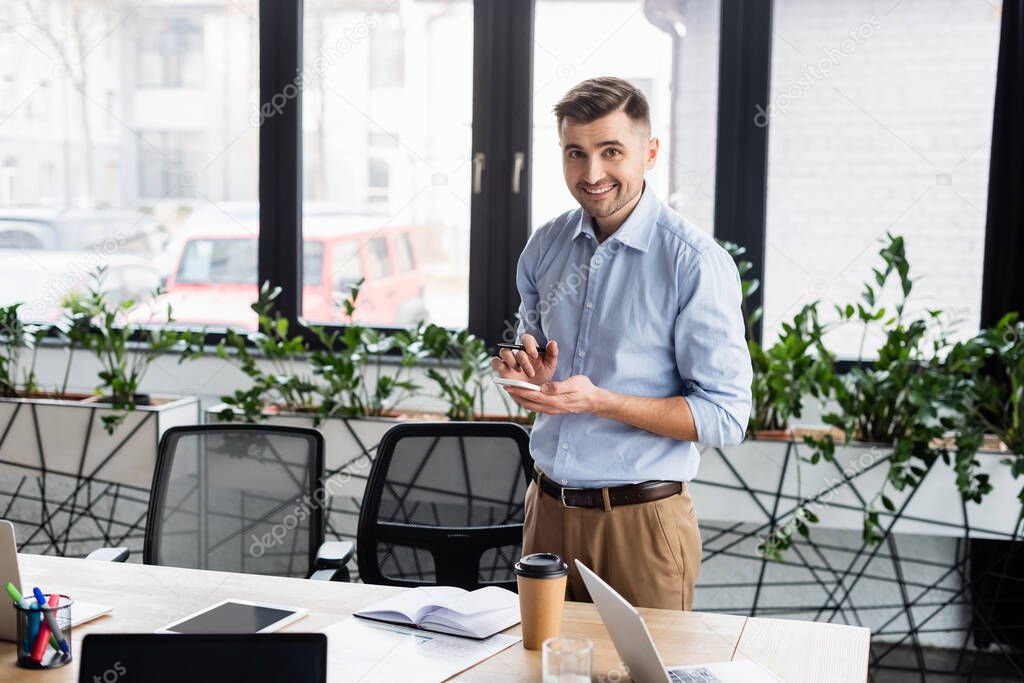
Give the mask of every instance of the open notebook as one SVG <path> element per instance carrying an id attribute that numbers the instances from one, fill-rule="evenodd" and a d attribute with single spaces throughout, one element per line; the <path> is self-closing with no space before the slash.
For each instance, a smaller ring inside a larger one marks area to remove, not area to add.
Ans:
<path id="1" fill-rule="evenodd" d="M 520 622 L 518 595 L 508 590 L 493 585 L 470 592 L 456 587 L 430 586 L 414 588 L 355 612 L 355 616 L 387 622 L 412 626 L 436 632 L 483 639 Z"/>

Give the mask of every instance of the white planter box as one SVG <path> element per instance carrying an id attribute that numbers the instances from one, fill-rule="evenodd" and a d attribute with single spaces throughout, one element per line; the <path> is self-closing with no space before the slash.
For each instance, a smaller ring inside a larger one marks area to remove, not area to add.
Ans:
<path id="1" fill-rule="evenodd" d="M 821 461 L 814 465 L 797 461 L 796 455 L 809 456 L 812 451 L 806 444 L 766 440 L 749 440 L 741 444 L 721 449 L 705 448 L 697 478 L 690 486 L 699 516 L 722 521 L 766 523 L 774 509 L 776 518 L 783 518 L 795 508 L 801 498 L 818 501 L 808 504 L 821 520 L 816 527 L 859 531 L 862 526 L 864 505 L 881 489 L 888 469 L 889 448 L 867 444 L 837 445 L 834 463 Z M 1008 538 L 1013 532 L 1020 504 L 1016 497 L 1022 482 L 1013 480 L 1008 468 L 1000 462 L 1007 454 L 988 451 L 978 453 L 982 472 L 988 473 L 994 490 L 979 503 L 962 504 L 951 465 L 938 460 L 916 491 L 895 492 L 890 485 L 885 492 L 901 513 L 893 532 L 936 536 L 984 538 Z M 889 526 L 889 513 L 875 500 L 884 527 Z"/>
<path id="2" fill-rule="evenodd" d="M 19 550 L 44 554 L 83 555 L 101 546 L 127 545 L 135 554 L 141 550 L 149 495 L 160 437 L 172 426 L 196 424 L 200 417 L 198 400 L 192 396 L 150 406 L 141 406 L 126 415 L 124 421 L 108 435 L 101 418 L 119 413 L 104 404 L 34 398 L 0 398 L 0 503 L 5 517 L 15 523 Z"/>
<path id="3" fill-rule="evenodd" d="M 836 447 L 835 462 L 800 463 L 798 480 L 797 455 L 810 456 L 811 448 L 800 442 L 753 440 L 728 448 L 704 448 L 698 478 L 689 484 L 704 539 L 703 562 L 696 597 L 696 609 L 859 624 L 871 627 L 875 641 L 954 648 L 962 646 L 971 622 L 971 599 L 961 579 L 970 571 L 965 554 L 965 538 L 1010 538 L 1022 504 L 1016 498 L 1021 482 L 1013 480 L 998 451 L 978 453 L 982 471 L 988 473 L 994 490 L 979 503 L 962 503 L 951 466 L 938 459 L 915 492 L 886 490 L 897 511 L 887 512 L 880 501 L 873 502 L 880 512 L 881 531 L 892 531 L 879 545 L 864 544 L 861 537 L 865 506 L 882 487 L 892 449 L 862 444 Z M 783 550 L 781 563 L 759 555 L 758 545 L 771 531 L 773 527 L 790 531 L 793 546 Z M 793 511 L 803 500 L 821 521 L 809 525 L 810 539 L 804 539 L 791 524 Z"/>
<path id="4" fill-rule="evenodd" d="M 105 404 L 30 398 L 0 398 L 0 475 L 34 476 L 51 473 L 148 489 L 151 484 L 159 440 L 163 433 L 172 426 L 195 424 L 199 421 L 199 401 L 193 397 L 186 397 L 151 406 L 140 406 L 134 411 L 126 413 L 125 420 L 108 435 L 101 418 L 119 413 Z"/>

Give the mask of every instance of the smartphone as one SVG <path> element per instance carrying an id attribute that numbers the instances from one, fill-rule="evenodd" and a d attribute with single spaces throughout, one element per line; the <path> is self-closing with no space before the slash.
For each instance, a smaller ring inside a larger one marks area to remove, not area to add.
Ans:
<path id="1" fill-rule="evenodd" d="M 493 378 L 494 382 L 499 385 L 516 387 L 529 390 L 540 391 L 541 389 L 539 385 L 532 384 L 524 381 L 519 380 L 500 378 Z"/>

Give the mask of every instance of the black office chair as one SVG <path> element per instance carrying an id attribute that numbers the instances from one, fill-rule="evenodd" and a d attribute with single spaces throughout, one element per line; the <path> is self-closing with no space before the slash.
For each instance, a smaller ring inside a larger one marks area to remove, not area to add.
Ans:
<path id="1" fill-rule="evenodd" d="M 283 576 L 304 576 L 324 580 L 349 580 L 346 564 L 355 550 L 351 542 L 324 542 L 323 497 L 324 440 L 315 429 L 247 424 L 211 424 L 169 428 L 161 439 L 149 502 L 142 561 L 147 564 Z M 128 556 L 127 548 L 106 548 L 90 554 L 89 559 L 125 561 Z"/>
<path id="2" fill-rule="evenodd" d="M 463 422 L 403 423 L 391 428 L 382 438 L 367 482 L 358 524 L 357 561 L 361 579 L 367 583 L 403 586 L 450 585 L 470 590 L 489 584 L 516 590 L 512 566 L 520 558 L 525 493 L 533 467 L 527 432 L 514 423 Z"/>

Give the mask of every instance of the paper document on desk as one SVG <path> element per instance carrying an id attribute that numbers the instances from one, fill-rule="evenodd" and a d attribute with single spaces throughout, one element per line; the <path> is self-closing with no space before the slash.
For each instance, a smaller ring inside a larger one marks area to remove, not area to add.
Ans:
<path id="1" fill-rule="evenodd" d="M 434 683 L 445 680 L 520 641 L 521 636 L 497 634 L 481 640 L 469 639 L 379 622 L 350 618 L 323 630 L 328 638 L 328 683 L 350 681 L 392 683 L 397 680 L 406 683 Z"/>
<path id="2" fill-rule="evenodd" d="M 782 683 L 779 679 L 762 667 L 753 661 L 741 660 L 680 667 L 669 667 L 668 672 L 672 683 Z"/>

